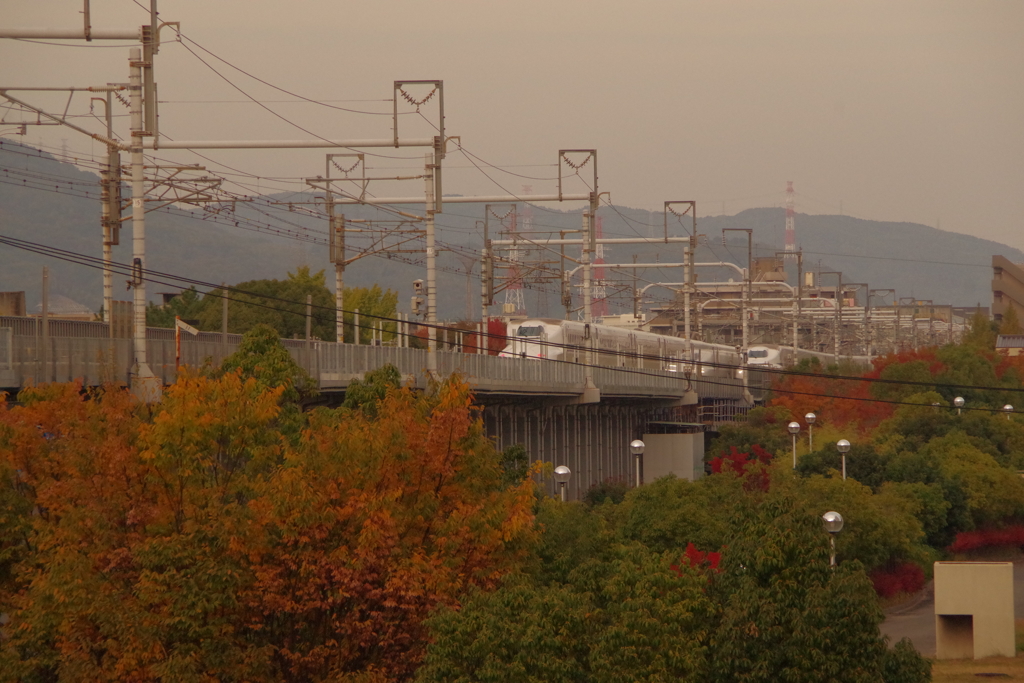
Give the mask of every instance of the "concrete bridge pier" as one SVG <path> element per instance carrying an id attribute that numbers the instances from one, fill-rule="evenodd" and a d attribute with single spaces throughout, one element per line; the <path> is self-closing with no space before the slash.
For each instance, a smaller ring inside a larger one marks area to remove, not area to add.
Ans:
<path id="1" fill-rule="evenodd" d="M 682 424 L 692 410 L 693 406 L 671 407 L 664 402 L 612 401 L 606 398 L 600 403 L 579 404 L 563 403 L 537 398 L 495 402 L 478 396 L 484 403 L 483 417 L 486 433 L 494 439 L 499 451 L 519 443 L 526 448 L 531 464 L 538 461 L 568 466 L 573 473 L 566 489 L 570 500 L 578 500 L 592 487 L 608 480 L 618 480 L 634 486 L 634 460 L 628 445 L 649 431 Z M 555 495 L 555 484 L 549 477 L 542 482 L 548 495 Z"/>

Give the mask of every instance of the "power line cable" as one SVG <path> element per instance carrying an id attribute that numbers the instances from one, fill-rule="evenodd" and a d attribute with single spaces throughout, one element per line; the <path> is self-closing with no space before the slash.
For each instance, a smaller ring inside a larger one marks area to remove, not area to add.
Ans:
<path id="1" fill-rule="evenodd" d="M 746 370 L 781 376 L 794 376 L 845 381 L 950 389 L 1002 392 L 1024 392 L 1024 388 L 967 385 L 835 375 L 823 375 L 816 373 L 784 369 L 755 368 L 746 365 Z M 101 259 L 76 252 L 40 244 L 0 234 L 0 242 L 13 247 L 49 256 L 65 261 L 100 269 L 105 267 Z M 217 284 L 157 271 L 146 271 L 143 278 L 148 281 L 175 287 L 175 283 L 157 279 L 162 278 L 221 291 L 226 290 L 230 294 L 240 294 L 297 306 L 306 305 L 300 302 L 232 287 L 223 288 Z M 660 356 L 599 349 L 589 349 L 583 345 L 559 344 L 531 338 L 529 343 L 566 350 L 596 353 L 616 357 L 658 361 L 665 360 Z M 921 405 L 914 403 L 878 399 L 828 395 L 786 390 L 788 393 L 872 401 L 902 405 Z M 133 266 L 125 263 L 113 262 L 110 268 L 123 275 L 132 275 Z M 721 369 L 739 369 L 737 365 L 700 361 L 700 365 Z M 405 322 L 395 318 L 364 313 L 363 316 L 386 322 Z M 312 308 L 328 312 L 337 312 L 335 307 L 313 305 Z M 293 313 L 293 310 L 246 302 L 248 304 Z M 450 329 L 442 325 L 429 325 L 421 322 L 421 327 L 443 330 Z M 618 367 L 593 364 L 592 367 L 620 369 Z M 504 340 L 519 339 L 510 335 L 501 335 Z M 641 372 L 650 376 L 665 377 L 661 374 Z M 343 309 L 342 313 L 355 313 Z M 731 383 L 722 386 L 737 386 Z M 684 358 L 676 362 L 687 362 Z M 621 370 L 635 370 L 627 367 Z"/>

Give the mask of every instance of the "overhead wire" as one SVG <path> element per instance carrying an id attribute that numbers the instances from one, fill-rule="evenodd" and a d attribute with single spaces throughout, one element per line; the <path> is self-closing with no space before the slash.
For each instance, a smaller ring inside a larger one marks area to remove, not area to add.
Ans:
<path id="1" fill-rule="evenodd" d="M 787 369 L 753 368 L 747 365 L 745 369 L 780 376 L 795 376 L 842 381 L 949 389 L 1018 393 L 1024 392 L 1024 388 L 986 386 L 834 375 L 824 375 L 817 373 Z M 240 294 L 297 306 L 305 303 L 231 287 L 225 288 L 218 284 L 158 271 L 144 271 L 143 280 L 175 287 L 174 282 L 183 283 L 228 292 L 226 294 L 207 293 L 219 297 Z M 106 268 L 102 259 L 75 252 L 0 234 L 0 242 L 9 246 L 98 269 Z M 645 360 L 663 360 L 660 356 L 599 349 L 589 349 L 583 345 L 559 344 L 531 338 L 530 342 L 549 347 Z M 787 393 L 905 405 L 920 405 L 922 404 L 863 397 L 842 396 L 787 390 Z M 647 372 L 640 369 L 592 364 L 596 368 L 605 368 L 660 377 L 666 377 L 660 373 Z M 110 268 L 125 276 L 134 273 L 132 264 L 112 262 Z M 404 322 L 397 318 L 366 313 L 361 316 L 387 322 Z M 701 365 L 735 370 L 739 367 L 732 364 L 698 361 Z M 312 305 L 314 309 L 336 313 L 338 309 L 332 306 Z M 258 306 L 293 313 L 294 310 L 253 303 Z M 436 329 L 449 329 L 445 326 L 422 323 L 424 327 Z M 500 336 L 506 340 L 518 338 L 508 334 Z M 731 382 L 722 386 L 737 386 Z M 682 363 L 687 363 L 687 359 L 678 359 Z M 698 378 L 702 382 L 709 381 L 704 378 Z M 343 313 L 354 312 L 342 309 Z"/>

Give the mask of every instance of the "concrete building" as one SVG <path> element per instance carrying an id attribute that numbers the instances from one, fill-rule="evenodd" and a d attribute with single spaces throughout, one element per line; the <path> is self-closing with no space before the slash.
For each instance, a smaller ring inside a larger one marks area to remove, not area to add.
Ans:
<path id="1" fill-rule="evenodd" d="M 1000 322 L 1008 307 L 1012 305 L 1016 310 L 1019 319 L 1024 320 L 1024 264 L 1014 264 L 1006 258 L 1000 255 L 993 255 L 992 260 L 993 274 L 992 285 L 993 301 L 992 310 L 994 321 Z"/>
<path id="2" fill-rule="evenodd" d="M 942 659 L 980 658 L 992 656 L 1015 657 L 1013 562 L 934 562 L 934 582 L 937 658 Z"/>

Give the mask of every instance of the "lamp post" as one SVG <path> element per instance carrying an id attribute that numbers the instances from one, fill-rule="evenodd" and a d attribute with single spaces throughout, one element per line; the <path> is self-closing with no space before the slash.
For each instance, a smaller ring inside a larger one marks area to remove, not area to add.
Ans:
<path id="1" fill-rule="evenodd" d="M 830 536 L 830 566 L 834 568 L 836 564 L 835 536 L 843 529 L 844 521 L 842 517 L 838 512 L 832 511 L 828 511 L 822 516 L 823 526 Z"/>
<path id="2" fill-rule="evenodd" d="M 799 422 L 793 421 L 788 424 L 787 428 L 792 437 L 793 467 L 794 471 L 797 466 L 797 443 L 796 445 L 797 436 L 800 431 L 800 427 Z"/>
<path id="3" fill-rule="evenodd" d="M 630 442 L 630 450 L 634 457 L 635 461 L 635 484 L 638 488 L 641 484 L 641 457 L 645 449 L 645 443 L 641 440 L 637 439 Z"/>
<path id="4" fill-rule="evenodd" d="M 1005 404 L 1002 409 L 1006 415 L 1008 422 L 1011 418 L 1011 414 L 1014 412 L 1014 407 L 1010 404 Z"/>
<path id="5" fill-rule="evenodd" d="M 955 397 L 953 402 L 955 407 L 957 408 L 957 416 L 961 415 L 961 411 L 963 406 L 964 406 L 965 402 L 964 398 L 957 396 L 959 397 Z"/>
<path id="6" fill-rule="evenodd" d="M 566 502 L 567 498 L 566 486 L 571 476 L 571 470 L 566 466 L 562 465 L 555 468 L 554 473 L 554 480 L 558 483 L 560 491 L 560 498 L 562 502 Z"/>
<path id="7" fill-rule="evenodd" d="M 805 415 L 805 420 L 808 425 L 809 437 L 809 452 L 813 452 L 813 425 L 816 420 L 816 413 L 810 412 Z"/>
<path id="8" fill-rule="evenodd" d="M 850 449 L 851 445 L 849 441 L 845 439 L 840 439 L 836 445 L 837 449 L 842 457 L 842 479 L 846 481 L 846 454 Z"/>

